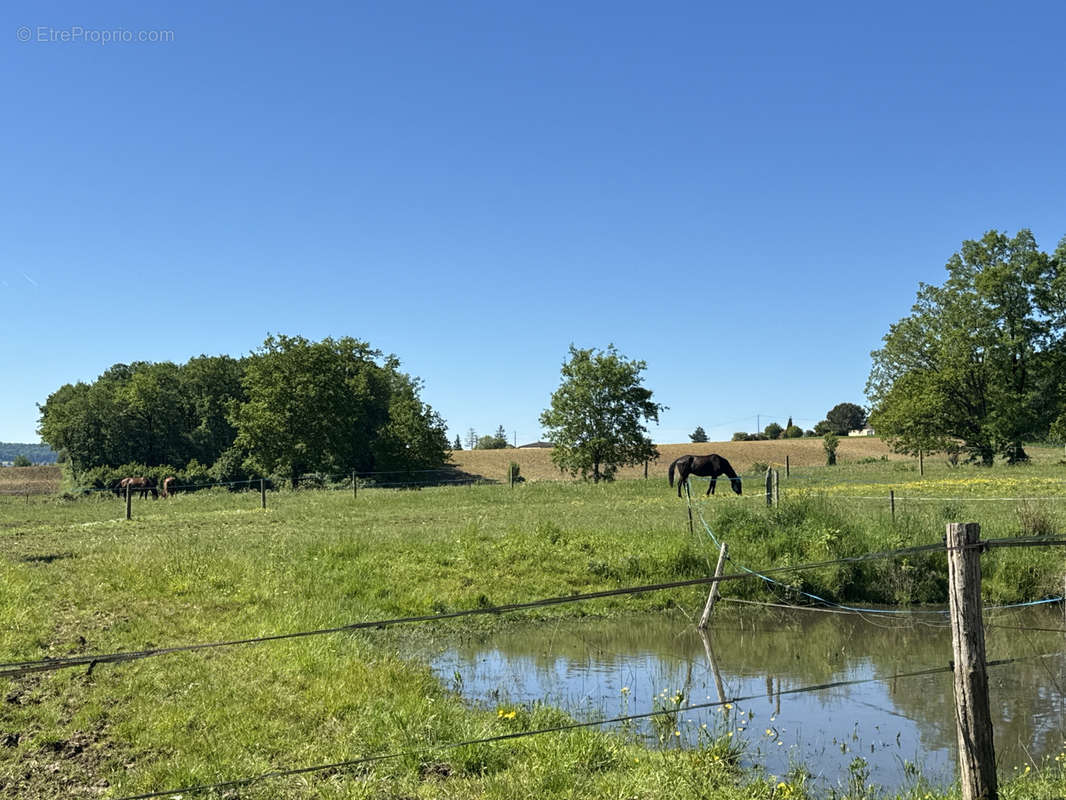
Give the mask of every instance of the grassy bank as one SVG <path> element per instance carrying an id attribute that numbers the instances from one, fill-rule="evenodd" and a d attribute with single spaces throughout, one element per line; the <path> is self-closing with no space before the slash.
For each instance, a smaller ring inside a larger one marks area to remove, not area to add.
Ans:
<path id="1" fill-rule="evenodd" d="M 135 501 L 133 521 L 122 520 L 122 503 L 107 495 L 68 501 L 54 496 L 0 499 L 0 662 L 253 637 L 331 627 L 351 622 L 470 609 L 705 575 L 716 552 L 704 530 L 689 535 L 687 509 L 660 477 L 597 486 L 553 482 L 397 491 L 271 493 L 264 512 L 257 494 L 214 491 L 177 496 L 168 502 Z M 406 755 L 353 767 L 272 780 L 207 797 L 795 797 L 806 793 L 801 775 L 773 780 L 739 772 L 725 732 L 712 730 L 698 752 L 649 749 L 620 735 L 588 729 L 447 750 L 435 746 L 557 724 L 564 717 L 546 707 L 471 711 L 422 665 L 403 659 L 403 636 L 460 636 L 466 630 L 505 623 L 492 615 L 410 628 L 403 634 L 372 630 L 220 649 L 13 679 L 0 684 L 0 786 L 7 797 L 119 796 L 387 753 Z M 947 471 L 920 481 L 910 462 L 878 460 L 831 470 L 802 469 L 786 484 L 783 504 L 769 511 L 758 496 L 721 494 L 700 506 L 711 530 L 728 541 L 735 561 L 758 569 L 940 541 L 946 519 L 980 520 L 986 537 L 1062 531 L 1061 468 L 1050 454 L 1031 468 Z M 724 594 L 742 598 L 802 600 L 801 590 L 846 602 L 944 602 L 943 557 L 935 555 L 786 574 L 774 588 L 751 580 L 727 585 Z M 1018 602 L 1061 593 L 1064 558 L 1059 551 L 1012 549 L 987 553 L 982 562 L 989 602 Z M 706 591 L 694 588 L 608 598 L 528 611 L 519 616 L 545 619 L 580 614 L 618 615 L 667 609 L 698 614 Z M 1007 797 L 1062 797 L 1066 781 L 1057 766 L 1019 780 Z M 890 489 L 901 497 L 894 522 L 886 499 Z"/>

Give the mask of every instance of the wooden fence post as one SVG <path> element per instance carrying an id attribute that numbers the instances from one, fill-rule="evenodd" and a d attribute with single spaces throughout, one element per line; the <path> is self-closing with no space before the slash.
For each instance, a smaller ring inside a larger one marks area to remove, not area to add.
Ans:
<path id="1" fill-rule="evenodd" d="M 125 516 L 126 520 L 131 520 L 132 516 L 132 493 L 128 484 L 125 488 L 125 502 L 126 500 Z"/>
<path id="2" fill-rule="evenodd" d="M 357 498 L 357 494 L 358 486 L 357 487 L 358 479 L 357 472 L 353 470 L 352 474 L 353 492 L 353 498 Z"/>
<path id="3" fill-rule="evenodd" d="M 895 524 L 895 505 L 894 490 L 890 490 L 890 507 L 892 523 Z"/>
<path id="4" fill-rule="evenodd" d="M 262 509 L 266 509 L 267 505 L 266 497 L 265 480 L 264 478 L 260 478 L 261 507 Z"/>
<path id="5" fill-rule="evenodd" d="M 765 485 L 766 503 L 767 507 L 772 506 L 772 468 L 768 468 L 765 477 Z"/>
<path id="6" fill-rule="evenodd" d="M 779 472 L 777 469 L 773 469 L 772 488 L 773 500 L 773 504 L 775 507 L 779 505 Z"/>
<path id="7" fill-rule="evenodd" d="M 698 629 L 702 631 L 706 630 L 710 616 L 712 612 L 718 592 L 719 581 L 715 579 L 711 586 L 702 616 L 698 625 Z M 720 552 L 715 572 L 715 578 L 720 578 L 722 574 L 724 565 L 727 555 L 727 544 L 723 542 L 721 546 Z"/>
<path id="8" fill-rule="evenodd" d="M 786 464 L 785 462 L 786 470 L 786 478 L 790 478 L 790 459 L 789 455 L 786 455 Z"/>
<path id="9" fill-rule="evenodd" d="M 690 533 L 691 535 L 694 531 L 692 509 L 691 502 L 690 477 L 685 477 L 685 489 L 687 498 L 689 526 Z"/>
<path id="10" fill-rule="evenodd" d="M 949 598 L 952 633 L 954 686 L 960 780 L 963 800 L 996 800 L 998 792 L 985 660 L 985 645 L 982 621 L 980 550 L 979 545 L 980 526 L 976 523 L 948 523 L 946 539 L 948 559 Z"/>
<path id="11" fill-rule="evenodd" d="M 924 476 L 924 455 L 923 450 L 919 449 L 919 472 L 921 476 Z"/>

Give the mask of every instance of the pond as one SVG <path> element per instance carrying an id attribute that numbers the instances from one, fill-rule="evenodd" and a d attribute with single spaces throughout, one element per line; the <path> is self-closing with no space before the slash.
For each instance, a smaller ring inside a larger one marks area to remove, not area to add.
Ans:
<path id="1" fill-rule="evenodd" d="M 955 723 L 951 672 L 909 677 L 892 676 L 949 665 L 952 639 L 946 618 L 938 614 L 829 613 L 812 610 L 739 606 L 722 602 L 704 639 L 688 619 L 666 616 L 519 625 L 445 649 L 430 660 L 435 673 L 474 703 L 489 706 L 541 702 L 565 709 L 579 720 L 605 719 L 663 709 L 680 709 L 674 719 L 663 716 L 628 723 L 629 730 L 655 746 L 687 746 L 709 731 L 731 735 L 744 745 L 744 763 L 783 777 L 796 762 L 809 769 L 822 789 L 848 786 L 849 776 L 862 776 L 890 791 L 908 787 L 921 775 L 936 786 L 950 783 L 955 777 Z M 993 611 L 985 617 L 988 660 L 1017 658 L 1013 664 L 989 668 L 990 698 L 1000 776 L 1064 752 L 1066 712 L 1066 634 L 1032 628 L 1063 629 L 1059 606 Z M 795 690 L 844 680 L 861 682 L 814 691 Z M 730 707 L 689 708 L 731 699 Z"/>

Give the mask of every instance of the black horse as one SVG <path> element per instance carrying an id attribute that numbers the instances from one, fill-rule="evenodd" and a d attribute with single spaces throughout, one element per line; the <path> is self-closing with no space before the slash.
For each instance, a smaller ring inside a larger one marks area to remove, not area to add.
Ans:
<path id="1" fill-rule="evenodd" d="M 678 497 L 681 498 L 681 487 L 690 475 L 705 477 L 710 477 L 710 484 L 707 492 L 708 496 L 714 493 L 717 478 L 723 474 L 727 476 L 730 480 L 732 490 L 738 495 L 742 495 L 742 481 L 726 459 L 716 454 L 702 455 L 684 455 L 674 460 L 669 467 L 669 479 L 671 488 L 674 483 L 675 467 L 678 471 Z"/>

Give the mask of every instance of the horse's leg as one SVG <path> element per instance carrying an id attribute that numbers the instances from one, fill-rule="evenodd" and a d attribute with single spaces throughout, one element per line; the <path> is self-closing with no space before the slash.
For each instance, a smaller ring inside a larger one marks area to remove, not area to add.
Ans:
<path id="1" fill-rule="evenodd" d="M 717 477 L 713 475 L 710 479 L 709 486 L 707 493 L 707 496 L 714 494 L 715 490 Z"/>
<path id="2" fill-rule="evenodd" d="M 682 496 L 682 486 L 688 479 L 689 473 L 685 467 L 681 467 L 679 470 L 678 491 L 678 497 L 681 498 Z"/>

